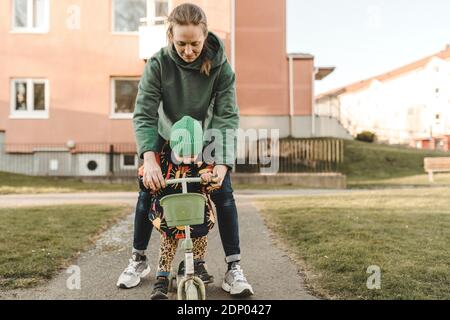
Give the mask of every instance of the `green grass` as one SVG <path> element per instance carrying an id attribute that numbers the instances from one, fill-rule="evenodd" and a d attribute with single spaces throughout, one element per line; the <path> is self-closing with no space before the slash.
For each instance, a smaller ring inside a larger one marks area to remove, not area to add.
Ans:
<path id="1" fill-rule="evenodd" d="M 385 179 L 351 180 L 348 186 L 350 188 L 366 188 L 370 189 L 383 188 L 408 187 L 439 187 L 446 186 L 450 185 L 450 173 L 439 173 L 434 175 L 434 182 L 432 183 L 429 182 L 427 174 L 416 175 L 403 177 Z"/>
<path id="2" fill-rule="evenodd" d="M 423 188 L 422 189 L 380 190 L 334 196 L 309 196 L 298 198 L 281 198 L 266 200 L 259 200 L 255 203 L 261 210 L 268 225 L 282 240 L 288 247 L 307 275 L 307 282 L 316 294 L 323 297 L 341 299 L 450 299 L 450 188 Z M 365 272 L 370 265 L 378 265 L 381 269 L 381 290 L 369 290 L 366 286 L 367 277 L 371 276 Z"/>
<path id="3" fill-rule="evenodd" d="M 441 152 L 437 151 L 423 150 L 411 148 L 368 143 L 356 141 L 345 140 L 344 145 L 344 162 L 340 164 L 338 170 L 347 176 L 347 182 L 350 187 L 355 186 L 386 185 L 401 184 L 402 180 L 396 181 L 394 179 L 408 177 L 417 177 L 412 179 L 424 180 L 426 176 L 423 165 L 423 161 L 424 157 L 449 157 L 450 153 Z M 418 185 L 426 185 L 423 181 Z M 415 181 L 408 181 L 410 183 Z"/>
<path id="4" fill-rule="evenodd" d="M 59 206 L 0 209 L 0 290 L 4 289 L 27 288 L 40 284 L 54 275 L 62 268 L 68 265 L 71 260 L 81 251 L 87 248 L 101 231 L 105 229 L 119 219 L 129 213 L 130 209 L 124 206 L 84 205 Z"/>
<path id="5" fill-rule="evenodd" d="M 112 184 L 114 183 L 97 183 L 83 182 L 79 179 L 69 178 L 70 179 L 65 179 L 50 177 L 38 177 L 12 173 L 0 172 L 0 194 L 19 194 L 42 193 L 56 193 L 79 192 L 101 192 L 124 191 L 136 191 L 138 187 L 136 183 Z"/>

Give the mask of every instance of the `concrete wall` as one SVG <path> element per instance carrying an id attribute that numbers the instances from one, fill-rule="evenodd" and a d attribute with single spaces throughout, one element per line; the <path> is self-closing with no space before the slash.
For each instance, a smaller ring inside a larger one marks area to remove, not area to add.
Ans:
<path id="1" fill-rule="evenodd" d="M 33 156 L 29 155 L 17 154 L 9 154 L 5 152 L 5 146 L 4 142 L 5 140 L 5 136 L 4 132 L 0 132 L 0 171 L 10 172 L 14 173 L 33 174 L 34 165 L 33 164 Z"/>
<path id="2" fill-rule="evenodd" d="M 31 175 L 46 176 L 104 176 L 109 174 L 110 166 L 110 159 L 109 154 L 101 153 L 70 153 L 69 149 L 59 148 L 52 151 L 48 148 L 35 151 L 31 153 L 7 153 L 5 149 L 5 136 L 3 132 L 0 132 L 0 171 Z M 113 159 L 113 168 L 115 176 L 136 176 L 138 167 L 138 161 L 135 167 L 125 168 L 121 167 L 122 158 L 121 154 L 114 154 Z M 87 168 L 87 163 L 91 160 L 95 160 L 98 165 L 97 170 L 91 171 Z"/>
<path id="3" fill-rule="evenodd" d="M 33 159 L 33 175 L 38 175 L 43 176 L 47 175 L 52 176 L 59 176 L 70 175 L 72 171 L 72 157 L 69 152 L 61 152 L 37 152 L 31 155 Z M 19 159 L 16 161 L 23 161 L 23 159 Z"/>
<path id="4" fill-rule="evenodd" d="M 316 116 L 315 121 L 315 133 L 312 134 L 312 116 L 294 116 L 294 122 L 292 136 L 296 138 L 327 137 L 333 137 L 347 139 L 352 139 L 352 137 L 340 124 L 336 119 L 325 117 Z M 273 116 L 269 117 L 265 116 L 241 116 L 240 127 L 245 130 L 252 129 L 279 129 L 280 139 L 289 136 L 289 116 Z"/>

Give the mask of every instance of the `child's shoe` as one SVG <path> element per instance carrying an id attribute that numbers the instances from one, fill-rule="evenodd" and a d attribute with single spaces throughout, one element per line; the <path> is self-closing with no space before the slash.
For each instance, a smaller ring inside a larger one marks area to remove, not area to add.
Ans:
<path id="1" fill-rule="evenodd" d="M 194 260 L 194 272 L 195 276 L 199 277 L 203 282 L 205 284 L 213 283 L 214 281 L 214 277 L 208 273 L 205 263 L 203 260 Z M 184 276 L 184 260 L 182 260 L 179 265 L 178 272 L 178 276 Z"/>
<path id="2" fill-rule="evenodd" d="M 167 300 L 168 298 L 168 289 L 169 281 L 167 277 L 160 277 L 162 276 L 158 277 L 154 285 L 153 290 L 150 296 L 151 300 Z"/>
<path id="3" fill-rule="evenodd" d="M 194 261 L 194 269 L 195 275 L 199 277 L 203 282 L 205 284 L 213 283 L 214 281 L 214 277 L 208 273 L 206 266 L 204 261 L 198 260 L 200 261 Z"/>

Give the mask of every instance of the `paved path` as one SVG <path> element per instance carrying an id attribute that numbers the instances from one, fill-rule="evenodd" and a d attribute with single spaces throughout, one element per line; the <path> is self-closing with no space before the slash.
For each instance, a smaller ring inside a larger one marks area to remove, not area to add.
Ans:
<path id="1" fill-rule="evenodd" d="M 22 207 L 38 205 L 81 204 L 96 204 L 101 203 L 126 204 L 135 205 L 137 195 L 133 192 L 100 192 L 96 193 L 58 193 L 34 194 L 26 195 L 20 194 L 0 195 L 0 207 Z M 363 190 L 346 190 L 302 189 L 293 189 L 291 190 L 240 190 L 235 192 L 236 197 L 245 198 L 254 198 L 271 196 L 285 196 L 320 195 L 342 193 L 351 193 L 365 191 Z"/>
<path id="2" fill-rule="evenodd" d="M 148 299 L 154 279 L 159 243 L 159 233 L 153 232 L 148 254 L 152 268 L 151 274 L 136 288 L 128 290 L 117 289 L 115 285 L 117 278 L 128 263 L 132 236 L 133 214 L 131 211 L 130 215 L 107 231 L 90 250 L 81 254 L 73 264 L 79 266 L 81 271 L 81 290 L 68 290 L 65 282 L 70 275 L 63 271 L 46 285 L 28 290 L 18 290 L 0 293 L 0 299 L 144 299 Z M 259 196 L 267 197 L 266 192 L 256 191 L 236 192 L 239 216 L 242 254 L 244 258 L 241 264 L 248 279 L 254 287 L 255 294 L 251 299 L 316 299 L 305 290 L 303 278 L 296 265 L 283 250 L 276 245 L 273 234 L 267 229 L 252 202 L 252 198 Z M 29 205 L 40 205 L 76 203 L 113 203 L 122 203 L 135 205 L 136 193 L 87 193 L 85 194 L 53 194 L 22 196 L 16 195 L 0 196 L 0 207 L 9 207 Z M 210 234 L 207 262 L 210 271 L 216 278 L 215 282 L 207 286 L 207 299 L 230 299 L 229 295 L 222 290 L 220 286 L 226 268 L 217 225 Z M 296 191 L 269 191 L 269 195 L 294 195 L 328 194 L 343 191 L 317 190 L 298 190 Z M 177 255 L 176 263 L 181 260 L 181 255 Z"/>
<path id="3" fill-rule="evenodd" d="M 126 204 L 135 205 L 136 201 L 136 193 L 132 192 L 116 192 L 112 193 L 107 192 L 103 193 L 53 193 L 24 195 L 18 194 L 4 195 L 0 195 L 0 207 L 17 207 L 53 205 L 78 204 L 97 204 L 101 203 L 122 204 Z"/>

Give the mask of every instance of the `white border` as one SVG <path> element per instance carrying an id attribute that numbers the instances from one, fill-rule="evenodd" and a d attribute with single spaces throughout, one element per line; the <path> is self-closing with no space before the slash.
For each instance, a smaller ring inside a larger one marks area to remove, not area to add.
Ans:
<path id="1" fill-rule="evenodd" d="M 123 153 L 121 154 L 120 155 L 120 168 L 123 170 L 133 170 L 138 168 L 138 158 L 136 154 L 128 153 Z M 125 165 L 125 155 L 134 156 L 134 165 Z"/>
<path id="2" fill-rule="evenodd" d="M 113 35 L 124 36 L 139 36 L 139 29 L 135 31 L 125 31 L 123 32 L 119 31 L 115 31 L 115 13 L 114 15 L 115 9 L 114 4 L 115 0 L 111 0 L 111 23 L 111 32 Z M 147 0 L 146 4 L 147 6 L 146 11 L 146 15 L 148 15 L 148 13 L 152 11 L 154 12 L 154 10 L 149 10 L 149 6 L 150 2 L 155 0 Z M 168 4 L 168 11 L 169 15 L 172 10 L 172 4 L 173 6 L 172 0 L 167 0 Z M 147 17 L 141 17 L 144 18 L 149 18 Z"/>
<path id="3" fill-rule="evenodd" d="M 231 2 L 231 42 L 231 64 L 233 71 L 235 71 L 236 61 L 236 0 L 230 0 Z"/>
<path id="4" fill-rule="evenodd" d="M 11 0 L 11 4 L 12 12 L 11 20 L 10 33 L 24 34 L 42 34 L 49 33 L 50 17 L 50 0 L 44 0 L 45 9 L 44 12 L 45 15 L 44 20 L 44 26 L 40 28 L 35 28 L 31 27 L 33 23 L 33 0 L 27 0 L 27 27 L 15 27 L 15 0 Z"/>
<path id="5" fill-rule="evenodd" d="M 138 30 L 134 31 L 115 31 L 115 0 L 111 0 L 111 9 L 112 7 L 111 15 L 112 27 L 111 25 L 112 34 L 115 35 L 133 36 L 137 36 L 139 35 L 139 31 Z M 146 4 L 148 7 L 148 1 L 150 0 L 147 0 Z M 137 23 L 140 24 L 140 21 Z M 139 24 L 138 27 L 139 29 Z"/>
<path id="6" fill-rule="evenodd" d="M 10 81 L 10 112 L 9 119 L 48 119 L 49 117 L 50 88 L 48 79 L 40 78 L 12 78 Z M 15 110 L 16 82 L 27 82 L 27 111 L 21 111 Z M 33 84 L 42 82 L 45 86 L 45 110 L 41 111 L 32 111 L 34 96 L 34 88 Z"/>
<path id="7" fill-rule="evenodd" d="M 129 77 L 111 77 L 110 80 L 110 93 L 111 91 L 110 100 L 110 119 L 121 120 L 128 120 L 133 118 L 133 113 L 115 113 L 115 81 L 117 80 L 140 81 L 140 77 L 131 76 Z"/>

